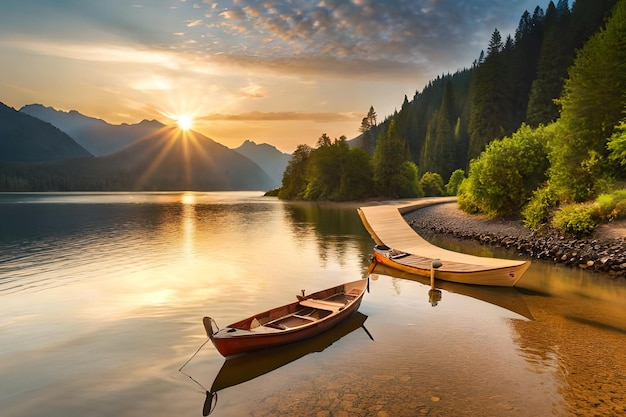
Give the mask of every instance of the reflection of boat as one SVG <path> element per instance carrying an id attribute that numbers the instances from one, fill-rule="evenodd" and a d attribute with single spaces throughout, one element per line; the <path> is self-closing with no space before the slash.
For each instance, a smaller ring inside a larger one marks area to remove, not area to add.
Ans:
<path id="1" fill-rule="evenodd" d="M 444 249 L 431 244 L 416 233 L 403 218 L 402 214 L 419 209 L 424 206 L 450 201 L 448 200 L 423 199 L 416 202 L 399 207 L 395 206 L 381 206 L 361 207 L 358 211 L 363 223 L 377 244 L 373 252 L 374 259 L 378 262 L 403 271 L 424 276 L 430 276 L 433 260 L 440 260 L 441 265 L 435 273 L 438 279 L 459 283 L 510 287 L 515 285 L 522 275 L 530 265 L 530 261 L 522 261 L 483 257 L 460 253 Z"/>
<path id="2" fill-rule="evenodd" d="M 450 293 L 454 293 L 474 298 L 503 308 L 532 320 L 533 318 L 532 314 L 522 295 L 514 288 L 468 285 L 444 281 L 437 281 L 437 288 Z M 426 285 L 430 285 L 430 281 L 425 277 L 414 274 L 401 271 L 397 269 L 386 266 L 380 263 L 370 265 L 370 271 L 373 273 L 397 278 L 406 279 L 419 282 Z"/>
<path id="3" fill-rule="evenodd" d="M 214 321 L 209 317 L 204 317 L 203 322 L 206 332 L 219 352 L 224 356 L 290 343 L 314 336 L 336 325 L 358 309 L 367 285 L 367 279 L 362 279 L 346 283 L 305 296 L 298 296 L 298 301 L 260 313 L 229 325 L 221 330 L 214 331 Z"/>

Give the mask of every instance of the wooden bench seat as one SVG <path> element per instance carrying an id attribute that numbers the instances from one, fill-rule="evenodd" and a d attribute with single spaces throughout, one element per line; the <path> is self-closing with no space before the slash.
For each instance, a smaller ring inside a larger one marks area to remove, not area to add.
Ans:
<path id="1" fill-rule="evenodd" d="M 322 300 L 314 299 L 307 299 L 300 301 L 300 305 L 304 307 L 308 307 L 317 309 L 321 309 L 329 311 L 336 312 L 342 309 L 345 305 L 341 303 Z"/>

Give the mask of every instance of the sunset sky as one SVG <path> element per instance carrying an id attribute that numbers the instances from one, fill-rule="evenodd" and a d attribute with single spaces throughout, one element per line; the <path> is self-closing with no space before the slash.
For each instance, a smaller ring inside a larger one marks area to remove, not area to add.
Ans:
<path id="1" fill-rule="evenodd" d="M 290 154 L 299 143 L 314 145 L 323 132 L 332 138 L 357 136 L 361 120 L 373 104 L 380 121 L 401 106 L 405 94 L 410 98 L 438 75 L 469 66 L 486 46 L 495 27 L 505 36 L 513 33 L 524 10 L 532 12 L 537 5 L 546 9 L 548 0 L 321 0 L 2 0 L 0 15 L 0 102 L 18 109 L 27 104 L 40 103 L 63 111 L 73 110 L 114 123 L 136 123 L 144 119 L 155 119 L 170 125 L 178 115 L 191 115 L 195 118 L 194 129 L 231 148 L 239 146 L 246 139 L 273 145 Z"/>

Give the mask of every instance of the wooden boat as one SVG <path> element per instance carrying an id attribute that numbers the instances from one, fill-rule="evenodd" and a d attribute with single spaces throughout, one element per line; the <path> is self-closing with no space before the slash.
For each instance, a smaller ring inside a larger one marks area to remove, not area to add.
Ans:
<path id="1" fill-rule="evenodd" d="M 527 261 L 514 262 L 501 266 L 475 262 L 467 263 L 457 261 L 452 257 L 443 259 L 417 255 L 393 249 L 383 245 L 376 245 L 373 250 L 372 261 L 409 273 L 427 277 L 431 275 L 433 262 L 439 262 L 440 266 L 435 268 L 435 278 L 456 283 L 509 287 L 514 287 L 531 263 Z"/>
<path id="2" fill-rule="evenodd" d="M 430 277 L 434 260 L 440 265 L 434 273 L 437 279 L 466 284 L 513 287 L 530 265 L 530 261 L 516 260 L 482 257 L 450 251 L 433 245 L 418 235 L 404 219 L 403 214 L 417 210 L 428 205 L 452 202 L 454 198 L 427 198 L 396 205 L 362 207 L 357 210 L 363 223 L 376 243 L 372 256 L 374 261 L 405 272 Z"/>
<path id="3" fill-rule="evenodd" d="M 351 315 L 360 305 L 367 286 L 367 279 L 361 279 L 356 281 L 346 283 L 305 296 L 297 295 L 298 301 L 257 314 L 229 325 L 221 330 L 216 330 L 217 325 L 211 317 L 203 317 L 203 323 L 207 334 L 218 351 L 226 357 L 240 353 L 277 346 L 305 339 L 317 335 L 334 326 Z"/>

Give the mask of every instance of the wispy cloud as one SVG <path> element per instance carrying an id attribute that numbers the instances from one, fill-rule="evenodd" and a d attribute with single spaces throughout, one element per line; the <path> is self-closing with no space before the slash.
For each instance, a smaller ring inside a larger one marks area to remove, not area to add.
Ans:
<path id="1" fill-rule="evenodd" d="M 500 30 L 510 30 L 514 16 L 521 16 L 520 8 L 529 1 L 496 0 L 462 1 L 422 0 L 394 0 L 388 1 L 360 0 L 346 1 L 334 0 L 285 2 L 272 0 L 242 0 L 230 2 L 220 2 L 220 12 L 206 22 L 207 40 L 217 33 L 230 36 L 230 40 L 219 45 L 204 44 L 208 49 L 229 57 L 234 62 L 258 63 L 262 66 L 282 66 L 292 71 L 303 72 L 312 62 L 314 70 L 329 74 L 373 74 L 395 76 L 406 73 L 408 67 L 414 71 L 438 69 L 443 65 L 455 66 L 471 65 L 471 58 L 479 55 L 481 45 L 486 45 L 488 35 L 497 25 L 508 25 Z M 298 60 L 300 65 L 285 65 L 290 60 Z M 323 61 L 331 65 L 327 69 L 318 64 Z"/>
<path id="2" fill-rule="evenodd" d="M 352 113 L 312 112 L 264 112 L 254 111 L 252 112 L 240 113 L 236 114 L 214 113 L 205 115 L 198 118 L 199 120 L 212 121 L 301 121 L 324 122 L 352 121 L 359 120 L 364 116 L 360 114 Z"/>
<path id="3" fill-rule="evenodd" d="M 20 32 L 32 38 L 48 39 L 51 44 L 63 44 L 76 38 L 78 32 L 86 43 L 116 44 L 117 37 L 143 46 L 146 50 L 167 49 L 218 59 L 225 64 L 243 65 L 287 73 L 297 76 L 314 74 L 337 77 L 374 76 L 392 78 L 438 73 L 470 65 L 487 43 L 489 34 L 496 27 L 505 32 L 513 29 L 524 8 L 534 4 L 536 0 L 478 0 L 474 1 L 448 0 L 296 0 L 287 2 L 275 0 L 227 0 L 180 2 L 172 9 L 169 0 L 152 0 L 149 8 L 135 5 L 105 5 L 98 2 L 50 2 L 46 0 L 28 0 L 29 7 L 14 8 L 23 15 L 22 27 L 14 26 L 11 20 L 0 17 L 0 36 L 5 31 Z M 115 58 L 110 49 L 103 60 Z"/>
<path id="4" fill-rule="evenodd" d="M 122 45 L 87 43 L 62 43 L 44 40 L 15 40 L 6 39 L 0 40 L 0 45 L 5 47 L 14 48 L 37 53 L 43 55 L 53 56 L 85 61 L 102 62 L 132 63 L 155 64 L 170 67 L 176 67 L 175 60 L 172 59 L 172 53 L 167 51 L 161 51 L 136 47 L 130 44 Z"/>

